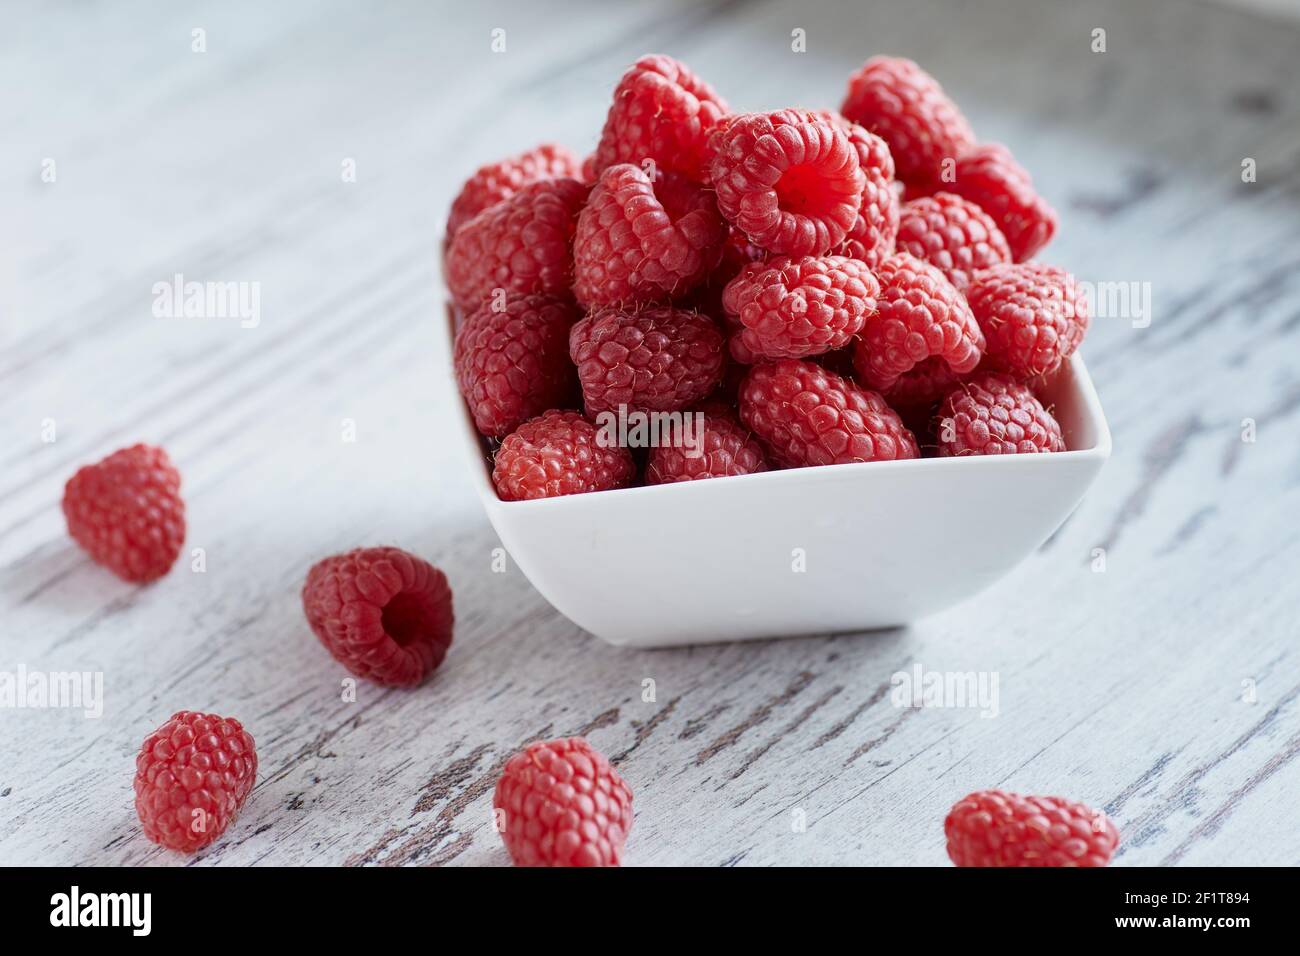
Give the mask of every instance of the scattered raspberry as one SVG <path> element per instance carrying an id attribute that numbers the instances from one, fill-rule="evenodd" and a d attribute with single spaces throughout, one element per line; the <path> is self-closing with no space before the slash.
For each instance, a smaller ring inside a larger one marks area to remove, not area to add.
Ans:
<path id="1" fill-rule="evenodd" d="M 853 355 L 856 375 L 863 384 L 883 392 L 894 387 L 900 377 L 931 357 L 941 358 L 954 374 L 964 374 L 973 370 L 979 363 L 985 344 L 983 335 L 963 297 L 935 267 L 908 254 L 901 253 L 884 260 L 877 273 L 881 284 L 878 309 L 866 319 Z M 909 389 L 919 386 L 920 381 L 908 384 Z"/>
<path id="2" fill-rule="evenodd" d="M 685 65 L 667 56 L 649 55 L 641 58 L 625 73 L 616 88 L 599 144 L 590 162 L 588 181 L 593 181 L 609 166 L 621 163 L 640 165 L 649 158 L 660 169 L 679 173 L 696 182 L 707 182 L 708 136 L 729 111 L 726 103 Z"/>
<path id="3" fill-rule="evenodd" d="M 1119 835 L 1114 825 L 1106 815 L 1079 802 L 1057 797 L 1023 796 L 996 790 L 988 790 L 969 794 L 954 805 L 944 823 L 948 854 L 958 867 L 1069 866 L 1100 867 L 1108 863 L 1119 842 Z"/>
<path id="4" fill-rule="evenodd" d="M 96 464 L 81 467 L 66 484 L 62 506 L 70 536 L 97 562 L 130 583 L 148 583 L 167 573 L 179 555 L 186 529 L 179 474 L 162 448 L 139 444 L 115 452 Z"/>
<path id="5" fill-rule="evenodd" d="M 880 395 L 864 389 L 810 361 L 786 360 L 754 366 L 742 384 L 740 395 L 740 418 L 766 444 L 774 461 L 785 467 L 790 467 L 915 458 L 920 454 L 914 437 Z"/>
<path id="6" fill-rule="evenodd" d="M 661 172 L 653 182 L 637 165 L 619 164 L 606 168 L 579 216 L 574 244 L 576 297 L 586 307 L 642 305 L 677 298 L 701 284 L 718 263 L 728 231 L 709 192 L 675 174 Z"/>
<path id="7" fill-rule="evenodd" d="M 576 374 L 568 353 L 569 330 L 580 314 L 570 302 L 546 296 L 515 295 L 505 297 L 503 311 L 497 311 L 489 300 L 461 326 L 455 338 L 454 361 L 458 383 L 480 433 L 492 437 L 503 437 L 523 422 L 551 408 L 570 404 L 577 392 Z"/>
<path id="8" fill-rule="evenodd" d="M 180 710 L 144 740 L 137 757 L 134 784 L 136 810 L 147 839 L 170 849 L 193 852 L 215 841 L 235 817 L 255 783 L 258 762 L 253 738 L 236 719 Z"/>
<path id="9" fill-rule="evenodd" d="M 660 484 L 691 480 L 751 474 L 768 470 L 766 455 L 760 443 L 744 428 L 734 421 L 719 402 L 707 411 L 699 410 L 703 416 L 702 431 L 691 432 L 695 444 L 691 448 L 664 445 L 652 448 L 649 454 L 645 476 L 646 484 Z M 691 412 L 686 412 L 688 427 L 696 430 L 700 425 Z"/>
<path id="10" fill-rule="evenodd" d="M 624 843 L 633 823 L 632 790 L 603 755 L 581 737 L 532 743 L 509 759 L 497 784 L 493 800 L 494 811 L 504 815 L 502 839 L 513 862 L 520 866 L 621 866 Z"/>
<path id="11" fill-rule="evenodd" d="M 956 385 L 943 400 L 938 413 L 937 437 L 940 457 L 972 455 L 1060 452 L 1066 450 L 1059 425 L 1028 387 L 1000 374 L 982 373 L 967 381 Z"/>
<path id="12" fill-rule="evenodd" d="M 900 201 L 894 188 L 895 166 L 887 144 L 879 137 L 833 111 L 818 111 L 817 115 L 828 119 L 844 131 L 857 152 L 865 180 L 863 196 L 856 219 L 845 240 L 834 252 L 864 261 L 872 270 L 886 257 L 893 253 L 898 230 Z"/>
<path id="13" fill-rule="evenodd" d="M 454 614 L 451 590 L 444 573 L 418 557 L 394 547 L 360 548 L 319 561 L 310 569 L 302 594 L 304 611 L 311 629 L 334 658 L 357 676 L 390 686 L 416 686 L 442 663 L 453 637 Z"/>
<path id="14" fill-rule="evenodd" d="M 577 368 L 587 414 L 593 417 L 605 411 L 617 412 L 622 405 L 630 412 L 679 411 L 709 395 L 720 382 L 725 360 L 723 334 L 709 318 L 695 311 L 666 307 L 634 312 L 608 310 L 591 314 L 574 325 L 570 335 L 570 355 Z"/>
<path id="15" fill-rule="evenodd" d="M 467 180 L 452 204 L 446 228 L 446 241 L 450 241 L 460 227 L 480 212 L 513 195 L 524 187 L 538 181 L 559 178 L 579 178 L 580 164 L 571 152 L 562 146 L 547 143 L 516 156 L 482 166 Z"/>
<path id="16" fill-rule="evenodd" d="M 955 158 L 976 142 L 968 123 L 935 79 L 914 62 L 903 58 L 879 56 L 870 59 L 850 78 L 847 95 L 840 110 L 844 116 L 882 138 L 888 145 L 897 168 L 898 177 L 907 182 L 939 179 L 944 158 Z"/>
<path id="17" fill-rule="evenodd" d="M 931 263 L 943 272 L 957 289 L 964 292 L 969 284 L 971 275 L 976 270 L 1011 261 L 1011 254 L 1005 238 L 987 213 L 970 201 L 950 193 L 940 192 L 906 202 L 902 207 L 896 248 Z"/>
<path id="18" fill-rule="evenodd" d="M 866 176 L 859 167 L 858 153 L 842 128 L 812 112 L 795 110 L 737 115 L 712 135 L 714 154 L 710 173 L 722 214 L 755 244 L 771 252 L 789 255 L 821 255 L 843 242 L 856 220 L 862 201 Z"/>
<path id="19" fill-rule="evenodd" d="M 784 258 L 748 265 L 724 290 L 721 302 L 741 341 L 741 355 L 763 358 L 799 358 L 823 353 L 846 346 L 876 308 L 880 285 L 864 261 L 839 256 L 807 257 Z"/>
<path id="20" fill-rule="evenodd" d="M 597 428 L 575 411 L 551 410 L 522 425 L 505 439 L 496 453 L 492 478 L 499 496 L 506 501 L 542 498 L 612 489 L 627 486 L 636 476 L 636 466 L 627 448 L 605 445 Z"/>
<path id="21" fill-rule="evenodd" d="M 525 294 L 568 295 L 573 273 L 572 244 L 578 213 L 586 198 L 588 189 L 574 179 L 562 178 L 533 183 L 474 217 L 458 229 L 446 257 L 446 280 L 457 305 L 469 315 L 498 288 Z"/>
<path id="22" fill-rule="evenodd" d="M 1010 151 L 1001 144 L 991 143 L 977 146 L 963 154 L 956 162 L 954 182 L 939 187 L 977 204 L 990 216 L 1006 239 L 1014 262 L 1025 262 L 1050 241 L 1057 229 L 1057 218 L 1054 210 L 1034 189 L 1030 175 L 1015 159 Z"/>
<path id="23" fill-rule="evenodd" d="M 1076 350 L 1089 325 L 1088 301 L 1071 274 L 1060 268 L 1039 263 L 1003 264 L 977 273 L 967 294 L 969 304 L 987 339 L 987 366 L 994 370 L 1007 372 L 1017 378 L 1031 378 L 1053 372 Z"/>

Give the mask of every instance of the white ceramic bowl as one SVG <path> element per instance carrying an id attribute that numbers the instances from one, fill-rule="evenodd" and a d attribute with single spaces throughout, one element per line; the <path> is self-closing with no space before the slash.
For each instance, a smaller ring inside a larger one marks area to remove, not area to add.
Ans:
<path id="1" fill-rule="evenodd" d="M 547 601 L 577 625 L 615 645 L 650 647 L 860 630 L 900 625 L 951 606 L 990 585 L 1036 549 L 1070 515 L 1109 456 L 1112 438 L 1082 358 L 1078 354 L 1038 392 L 1061 423 L 1068 450 L 1064 453 L 912 460 L 805 468 L 519 502 L 500 501 L 490 480 L 491 461 L 463 402 L 455 397 L 472 463 L 473 479 L 491 522 L 513 560 Z"/>

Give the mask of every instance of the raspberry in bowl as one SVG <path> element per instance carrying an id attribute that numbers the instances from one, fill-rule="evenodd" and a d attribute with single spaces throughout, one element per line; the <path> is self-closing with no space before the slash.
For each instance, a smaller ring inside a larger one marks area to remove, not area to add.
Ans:
<path id="1" fill-rule="evenodd" d="M 471 478 L 509 555 L 544 597 L 577 625 L 616 645 L 647 647 L 862 630 L 906 624 L 970 597 L 1008 573 L 1062 525 L 1110 456 L 1110 433 L 1078 346 L 1089 326 L 1085 296 L 1064 267 L 1018 260 L 1055 230 L 1026 226 L 1024 210 L 1051 212 L 1005 147 L 997 147 L 998 166 L 1015 172 L 1014 209 L 992 187 L 984 150 L 938 85 L 915 64 L 878 57 L 853 78 L 843 114 L 802 110 L 734 114 L 696 73 L 664 57 L 648 57 L 625 75 L 598 147 L 576 179 L 567 165 L 484 208 L 460 226 L 449 245 L 448 362 L 454 353 L 462 387 L 447 394 L 472 461 Z M 974 159 L 962 166 L 973 180 L 936 188 L 922 144 L 945 137 Z M 912 202 L 896 230 L 894 168 L 899 156 Z M 508 179 L 511 158 L 474 175 Z M 1014 257 L 999 223 L 1016 227 Z"/>

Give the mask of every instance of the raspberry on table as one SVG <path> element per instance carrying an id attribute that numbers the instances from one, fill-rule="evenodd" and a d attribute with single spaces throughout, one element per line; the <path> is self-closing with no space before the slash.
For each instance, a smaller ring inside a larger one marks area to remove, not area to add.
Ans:
<path id="1" fill-rule="evenodd" d="M 841 348 L 849 343 L 876 308 L 880 284 L 865 262 L 841 256 L 807 257 L 783 257 L 745 267 L 726 287 L 722 296 L 722 305 L 742 344 L 741 355 L 762 358 L 802 358 Z"/>
<path id="2" fill-rule="evenodd" d="M 498 289 L 525 294 L 569 296 L 573 277 L 572 243 L 578 214 L 587 197 L 587 188 L 574 179 L 560 178 L 535 182 L 476 215 L 457 230 L 446 255 L 446 280 L 457 306 L 467 314 L 474 311 Z"/>
<path id="3" fill-rule="evenodd" d="M 725 360 L 723 335 L 713 320 L 695 311 L 664 306 L 635 312 L 610 309 L 590 314 L 575 324 L 570 334 L 570 356 L 577 367 L 586 413 L 593 417 L 602 412 L 664 412 L 679 411 L 711 394 L 721 380 Z"/>
<path id="4" fill-rule="evenodd" d="M 591 183 L 609 166 L 622 163 L 640 165 L 649 158 L 658 169 L 679 173 L 696 182 L 707 183 L 708 137 L 729 112 L 725 101 L 683 64 L 668 56 L 650 55 L 641 58 L 627 70 L 616 87 L 599 143 L 584 172 L 584 178 Z"/>
<path id="5" fill-rule="evenodd" d="M 446 226 L 445 239 L 449 243 L 460 227 L 482 211 L 511 196 L 524 187 L 538 181 L 560 178 L 579 178 L 581 170 L 580 163 L 567 148 L 553 143 L 545 143 L 521 154 L 481 166 L 465 183 L 452 204 Z"/>
<path id="6" fill-rule="evenodd" d="M 992 370 L 1006 372 L 1019 379 L 1034 378 L 1055 371 L 1075 351 L 1085 335 L 1090 320 L 1086 296 L 1072 275 L 1061 268 L 1040 263 L 1000 264 L 976 273 L 967 294 L 969 305 L 987 340 L 985 364 Z"/>
<path id="7" fill-rule="evenodd" d="M 764 442 L 773 460 L 783 467 L 794 467 L 917 458 L 920 454 L 914 436 L 878 393 L 866 390 L 811 361 L 790 359 L 754 365 L 742 384 L 740 392 L 740 420 Z"/>
<path id="8" fill-rule="evenodd" d="M 181 477 L 163 449 L 138 443 L 113 453 L 97 463 L 81 467 L 66 484 L 61 506 L 70 536 L 97 562 L 130 583 L 148 583 L 168 573 L 180 553 L 186 532 L 185 509 L 179 492 Z"/>
<path id="9" fill-rule="evenodd" d="M 576 373 L 568 352 L 569 331 L 581 314 L 571 302 L 552 296 L 507 295 L 499 312 L 494 301 L 485 302 L 457 331 L 454 346 L 454 363 L 458 384 L 480 433 L 490 437 L 503 437 L 525 421 L 551 408 L 571 404 L 578 391 Z"/>
<path id="10" fill-rule="evenodd" d="M 713 133 L 711 176 L 721 214 L 758 246 L 773 253 L 789 255 L 823 255 L 843 242 L 855 223 L 862 204 L 866 178 L 859 164 L 858 151 L 840 126 L 813 112 L 798 110 L 737 115 Z"/>
<path id="11" fill-rule="evenodd" d="M 1011 261 L 1011 253 L 1006 240 L 991 217 L 973 202 L 951 193 L 939 192 L 906 202 L 901 209 L 896 249 L 929 262 L 940 270 L 959 291 L 965 292 L 973 271 Z"/>
<path id="12" fill-rule="evenodd" d="M 443 572 L 417 557 L 394 547 L 360 548 L 321 560 L 310 569 L 302 593 L 303 609 L 312 631 L 335 659 L 355 675 L 384 685 L 411 687 L 423 682 L 443 661 L 453 637 L 454 615 L 451 589 Z"/>
<path id="13" fill-rule="evenodd" d="M 885 141 L 834 111 L 817 111 L 818 115 L 827 118 L 844 130 L 858 154 L 865 181 L 863 195 L 857 217 L 844 242 L 832 251 L 837 254 L 859 259 L 874 270 L 884 258 L 893 253 L 899 225 L 900 200 L 895 188 L 895 165 Z"/>
<path id="14" fill-rule="evenodd" d="M 707 190 L 673 173 L 659 172 L 653 180 L 638 166 L 618 163 L 603 171 L 577 221 L 574 249 L 576 298 L 587 308 L 610 306 L 630 307 L 679 298 L 705 281 L 719 261 L 729 231 Z"/>
<path id="15" fill-rule="evenodd" d="M 949 856 L 958 867 L 1101 867 L 1108 864 L 1119 842 L 1119 834 L 1112 821 L 1102 811 L 1094 811 L 1083 803 L 1059 797 L 1024 796 L 997 790 L 987 790 L 969 794 L 955 804 L 945 819 L 944 828 Z"/>
<path id="16" fill-rule="evenodd" d="M 940 457 L 975 455 L 1060 452 L 1066 450 L 1060 426 L 1028 387 L 1006 376 L 993 373 L 980 373 L 970 379 L 953 387 L 942 401 L 937 416 L 937 438 Z"/>
<path id="17" fill-rule="evenodd" d="M 935 79 L 912 60 L 879 55 L 870 59 L 850 77 L 847 94 L 840 111 L 844 116 L 880 137 L 887 143 L 895 164 L 898 178 L 908 183 L 940 179 L 943 159 L 955 159 L 976 142 L 969 124 Z"/>
<path id="18" fill-rule="evenodd" d="M 959 157 L 954 168 L 954 181 L 938 187 L 975 203 L 990 216 L 1007 241 L 1014 262 L 1025 262 L 1050 241 L 1057 229 L 1057 216 L 1052 207 L 1035 191 L 1030 174 L 1016 160 L 1008 148 L 997 142 L 975 146 Z"/>
<path id="19" fill-rule="evenodd" d="M 134 783 L 135 807 L 147 839 L 168 848 L 191 853 L 213 842 L 227 829 L 254 786 L 258 764 L 254 740 L 237 719 L 180 710 L 144 740 L 137 756 Z"/>
<path id="20" fill-rule="evenodd" d="M 695 446 L 691 448 L 665 445 L 653 447 L 648 456 L 645 477 L 646 485 L 760 473 L 769 469 L 766 454 L 761 444 L 749 431 L 734 420 L 721 403 L 709 405 L 708 410 L 697 409 L 703 416 L 702 433 L 694 433 Z M 693 418 L 689 427 L 696 428 Z M 689 418 L 694 412 L 688 411 Z"/>
<path id="21" fill-rule="evenodd" d="M 866 318 L 854 350 L 854 369 L 861 383 L 884 393 L 893 388 L 900 378 L 928 359 L 939 358 L 958 376 L 973 371 L 978 364 L 985 346 L 984 336 L 964 298 L 937 268 L 904 252 L 884 260 L 877 272 L 881 287 L 877 309 Z M 916 390 L 923 382 L 915 379 L 906 387 Z"/>
<path id="22" fill-rule="evenodd" d="M 534 742 L 508 760 L 494 791 L 493 808 L 505 847 L 515 865 L 560 867 L 621 866 L 625 842 L 633 823 L 633 791 L 604 756 L 581 737 Z"/>
<path id="23" fill-rule="evenodd" d="M 636 466 L 631 454 L 626 448 L 608 444 L 595 426 L 575 410 L 551 410 L 522 425 L 508 436 L 496 451 L 492 477 L 499 497 L 507 501 L 535 499 L 613 489 L 630 485 L 636 476 Z"/>

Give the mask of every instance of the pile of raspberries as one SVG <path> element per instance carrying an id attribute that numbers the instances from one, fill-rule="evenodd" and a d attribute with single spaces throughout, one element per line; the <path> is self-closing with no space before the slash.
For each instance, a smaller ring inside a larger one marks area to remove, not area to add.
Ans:
<path id="1" fill-rule="evenodd" d="M 494 448 L 493 482 L 501 499 L 519 500 L 807 466 L 915 458 L 1064 451 L 1061 427 L 1033 391 L 1076 350 L 1089 324 L 1086 298 L 1069 272 L 1031 259 L 1056 232 L 1056 216 L 1006 146 L 981 142 L 936 80 L 909 59 L 875 56 L 851 76 L 840 111 L 795 109 L 738 114 L 685 65 L 664 55 L 640 58 L 619 80 L 596 150 L 583 161 L 554 143 L 480 168 L 455 197 L 447 225 L 443 268 L 455 311 L 455 375 L 475 424 Z M 624 414 L 701 413 L 702 448 L 654 447 L 644 456 L 608 440 L 598 427 L 603 413 Z"/>
<path id="2" fill-rule="evenodd" d="M 1074 351 L 1088 326 L 1084 301 L 1069 274 L 1027 260 L 1053 236 L 1056 217 L 1003 146 L 981 145 L 935 81 L 907 59 L 872 58 L 851 79 L 842 112 L 793 110 L 734 115 L 708 86 L 667 56 L 648 56 L 622 77 L 597 149 L 583 164 L 550 144 L 479 170 L 456 198 L 447 227 L 446 272 L 457 310 L 457 379 L 481 434 L 498 440 L 493 480 L 503 499 L 528 499 L 652 483 L 748 474 L 775 468 L 910 458 L 933 448 L 940 456 L 1063 451 L 1061 429 L 1031 389 Z M 386 686 L 414 688 L 427 680 L 450 651 L 454 626 L 452 591 L 444 572 L 398 547 L 368 547 L 324 558 L 310 568 L 301 593 L 305 622 L 331 656 L 355 676 Z M 633 821 L 633 790 L 606 758 L 581 737 L 532 742 L 504 764 L 493 798 L 495 827 L 517 865 L 619 866 Z M 135 804 L 144 834 L 159 845 L 190 853 L 212 843 L 230 826 L 257 783 L 255 739 L 236 718 L 180 710 L 146 737 L 136 757 Z M 134 585 L 165 577 L 180 555 L 187 530 L 179 471 L 161 448 L 137 443 L 78 470 L 66 484 L 62 506 L 70 536 L 97 562 Z M 1072 800 L 990 791 L 975 792 L 955 803 L 944 824 L 949 856 L 957 866 L 1104 866 L 1117 848 L 1119 834 L 1105 814 Z M 703 415 L 702 455 L 655 447 L 641 466 L 628 449 L 600 442 L 594 420 L 603 412 L 685 412 Z"/>

